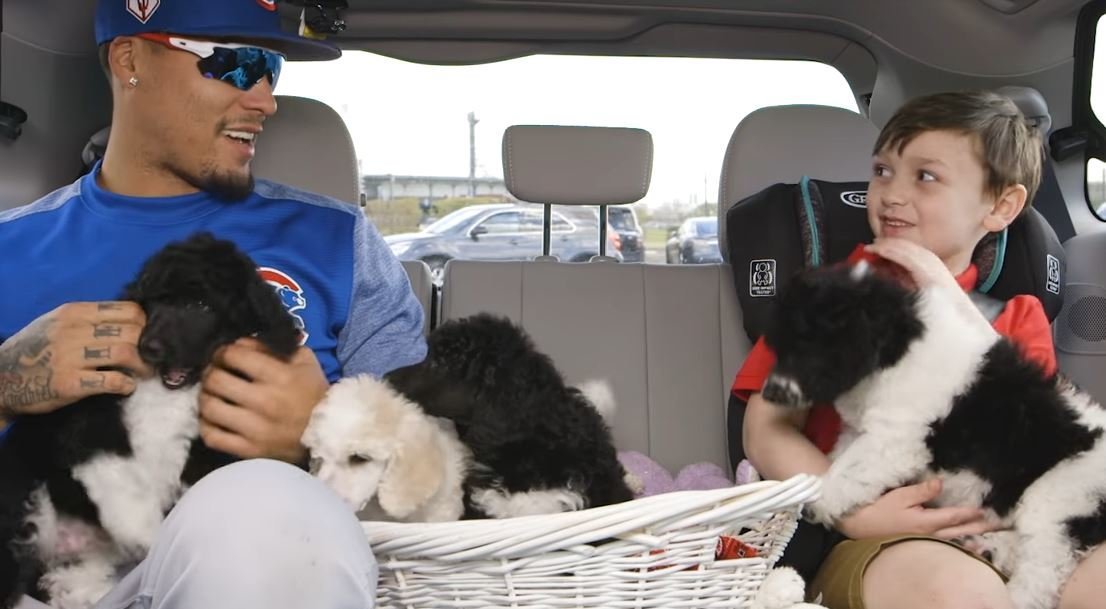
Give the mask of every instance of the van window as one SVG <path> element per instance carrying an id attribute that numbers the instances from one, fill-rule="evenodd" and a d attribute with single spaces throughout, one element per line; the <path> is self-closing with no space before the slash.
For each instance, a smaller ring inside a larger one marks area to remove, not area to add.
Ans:
<path id="1" fill-rule="evenodd" d="M 1095 39 L 1090 84 L 1090 107 L 1099 121 L 1106 125 L 1106 15 L 1099 17 L 1095 31 Z M 1100 220 L 1106 220 L 1106 162 L 1097 158 L 1089 158 L 1087 168 L 1087 199 L 1093 211 Z"/>
<path id="2" fill-rule="evenodd" d="M 844 77 L 834 67 L 816 62 L 687 58 L 569 56 L 532 56 L 490 64 L 466 66 L 430 66 L 354 51 L 333 62 L 287 63 L 277 93 L 317 98 L 337 110 L 349 128 L 357 150 L 365 210 L 400 258 L 439 261 L 452 257 L 528 259 L 541 254 L 541 238 L 498 239 L 470 232 L 473 224 L 493 210 L 514 212 L 514 232 L 530 233 L 528 209 L 542 210 L 514 199 L 504 184 L 500 144 L 504 130 L 512 124 L 553 124 L 643 128 L 651 133 L 654 144 L 653 174 L 648 195 L 637 204 L 609 207 L 607 253 L 628 262 L 666 262 L 665 248 L 671 232 L 687 218 L 715 215 L 721 162 L 732 130 L 745 115 L 763 106 L 802 103 L 830 105 L 857 111 L 856 101 Z M 585 260 L 599 253 L 599 225 L 595 209 L 558 207 L 554 220 L 553 254 L 564 260 Z M 489 224 L 487 236 L 500 228 Z"/>

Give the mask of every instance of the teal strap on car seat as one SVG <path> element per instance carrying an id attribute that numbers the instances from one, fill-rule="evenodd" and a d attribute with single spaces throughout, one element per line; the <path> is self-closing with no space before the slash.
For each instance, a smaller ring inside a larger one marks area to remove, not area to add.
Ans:
<path id="1" fill-rule="evenodd" d="M 1008 229 L 1004 228 L 998 235 L 996 244 L 995 259 L 994 263 L 987 277 L 977 290 L 985 295 L 993 288 L 998 279 L 1003 267 L 1007 245 L 1008 235 Z"/>
<path id="2" fill-rule="evenodd" d="M 800 182 L 800 186 L 806 220 L 810 230 L 811 240 L 811 266 L 815 268 L 821 266 L 821 254 L 820 237 L 818 233 L 818 225 L 815 218 L 813 203 L 810 193 L 810 180 L 809 176 L 803 176 Z"/>

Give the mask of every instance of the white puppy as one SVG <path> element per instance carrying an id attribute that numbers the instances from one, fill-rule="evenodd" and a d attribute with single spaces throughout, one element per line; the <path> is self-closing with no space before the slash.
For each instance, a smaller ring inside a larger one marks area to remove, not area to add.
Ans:
<path id="1" fill-rule="evenodd" d="M 462 486 L 470 461 L 469 452 L 459 440 L 451 422 L 427 415 L 418 405 L 404 398 L 383 381 L 365 375 L 344 379 L 331 387 L 327 395 L 314 411 L 301 441 L 312 455 L 311 471 L 354 508 L 364 520 L 429 521 L 458 520 L 464 511 Z"/>

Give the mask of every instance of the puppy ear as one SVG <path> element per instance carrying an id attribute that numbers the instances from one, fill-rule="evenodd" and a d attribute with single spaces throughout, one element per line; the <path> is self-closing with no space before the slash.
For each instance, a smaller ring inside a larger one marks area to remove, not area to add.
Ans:
<path id="1" fill-rule="evenodd" d="M 275 354 L 281 357 L 290 357 L 300 345 L 300 331 L 273 288 L 258 276 L 255 281 L 251 282 L 247 293 L 253 317 L 261 322 L 256 338 Z"/>
<path id="2" fill-rule="evenodd" d="M 377 497 L 381 508 L 394 517 L 401 519 L 407 517 L 434 495 L 444 481 L 445 456 L 434 436 L 437 429 L 435 422 L 421 414 L 409 416 L 400 428 L 397 440 L 398 448 L 385 469 L 378 488 Z"/>

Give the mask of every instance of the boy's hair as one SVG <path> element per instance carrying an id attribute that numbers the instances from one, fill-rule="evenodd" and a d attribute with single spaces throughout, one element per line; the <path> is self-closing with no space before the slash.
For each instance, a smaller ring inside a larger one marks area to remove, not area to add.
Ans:
<path id="1" fill-rule="evenodd" d="M 1042 156 L 1042 145 L 1039 134 L 1010 99 L 991 91 L 964 91 L 933 94 L 912 99 L 899 109 L 881 131 L 875 145 L 874 153 L 895 147 L 899 153 L 916 137 L 923 132 L 942 130 L 958 132 L 975 137 L 979 143 L 985 174 L 985 191 L 997 198 L 1007 186 L 1022 184 L 1027 190 L 1025 212 L 1029 207 L 1040 183 Z"/>

